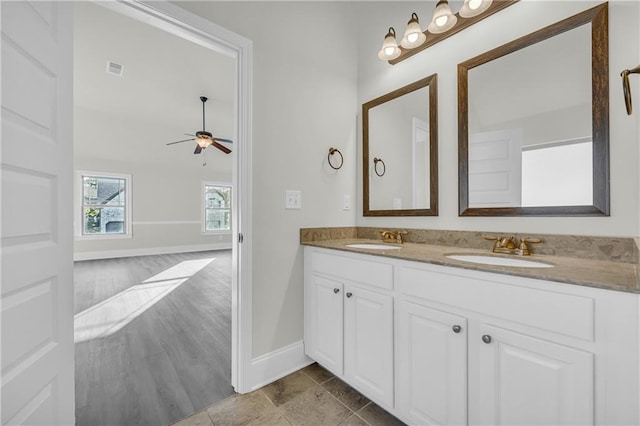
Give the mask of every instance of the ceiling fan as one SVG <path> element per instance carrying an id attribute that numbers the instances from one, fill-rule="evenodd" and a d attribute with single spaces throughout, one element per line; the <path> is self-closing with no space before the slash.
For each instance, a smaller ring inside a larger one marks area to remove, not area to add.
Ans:
<path id="1" fill-rule="evenodd" d="M 223 138 L 215 137 L 209 132 L 205 131 L 205 102 L 209 99 L 201 95 L 200 100 L 202 101 L 203 115 L 202 119 L 203 121 L 203 130 L 195 132 L 195 135 L 191 134 L 184 134 L 188 136 L 193 136 L 193 138 L 172 142 L 165 144 L 169 145 L 192 141 L 196 141 L 196 146 L 194 154 L 200 154 L 202 150 L 211 145 L 225 153 L 228 154 L 232 152 L 230 149 L 220 143 L 220 142 L 227 143 L 233 143 L 232 140 Z"/>

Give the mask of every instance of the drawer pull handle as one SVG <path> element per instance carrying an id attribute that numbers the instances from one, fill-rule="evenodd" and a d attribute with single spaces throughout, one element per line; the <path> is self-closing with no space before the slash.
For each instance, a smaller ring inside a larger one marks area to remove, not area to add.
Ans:
<path id="1" fill-rule="evenodd" d="M 347 299 L 348 298 L 352 297 L 352 293 L 351 292 L 347 292 L 346 295 Z"/>
<path id="2" fill-rule="evenodd" d="M 339 291 L 339 288 L 334 288 L 333 291 L 335 294 L 339 293 L 340 289 Z"/>
<path id="3" fill-rule="evenodd" d="M 454 333 L 460 333 L 462 331 L 462 327 L 459 325 L 456 325 L 452 326 L 452 329 Z"/>
<path id="4" fill-rule="evenodd" d="M 482 341 L 486 344 L 490 344 L 492 341 L 492 337 L 489 335 L 483 335 L 482 337 Z"/>

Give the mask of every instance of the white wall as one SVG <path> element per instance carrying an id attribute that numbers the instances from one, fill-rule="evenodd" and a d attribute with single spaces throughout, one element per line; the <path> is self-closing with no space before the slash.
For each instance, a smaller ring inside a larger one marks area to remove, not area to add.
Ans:
<path id="1" fill-rule="evenodd" d="M 331 226 L 352 226 L 355 222 L 355 210 L 342 211 L 343 196 L 348 194 L 355 203 L 357 89 L 356 50 L 353 4 L 334 2 L 180 2 L 175 4 L 252 40 L 254 52 L 253 81 L 253 180 L 252 184 L 253 246 L 253 356 L 258 356 L 301 340 L 303 327 L 303 260 L 298 230 L 302 227 Z M 284 194 L 287 189 L 302 190 L 302 210 L 284 210 Z M 344 166 L 336 172 L 327 165 L 327 156 L 330 146 L 340 149 L 344 157 Z"/>
<path id="2" fill-rule="evenodd" d="M 602 2 L 550 1 L 523 0 L 517 4 L 394 66 L 379 60 L 376 55 L 388 27 L 393 26 L 401 33 L 412 12 L 417 12 L 425 26 L 434 6 L 431 2 L 382 2 L 357 4 L 360 25 L 358 42 L 359 52 L 358 69 L 359 103 L 365 102 L 433 73 L 438 73 L 439 117 L 439 212 L 439 217 L 382 218 L 358 216 L 357 224 L 361 226 L 396 227 L 511 232 L 601 235 L 618 236 L 637 236 L 639 232 L 639 179 L 638 168 L 640 129 L 640 115 L 636 109 L 633 116 L 626 116 L 619 73 L 640 63 L 639 3 L 635 1 L 613 1 L 609 3 L 610 131 L 611 197 L 611 217 L 580 218 L 458 217 L 457 134 L 457 64 L 488 50 L 580 12 Z M 632 83 L 635 98 L 640 98 L 637 78 Z M 362 177 L 358 170 L 358 193 L 362 194 Z"/>
<path id="3" fill-rule="evenodd" d="M 181 139 L 184 131 L 162 123 L 145 123 L 135 119 L 112 115 L 75 106 L 74 111 L 74 170 L 132 174 L 132 237 L 122 239 L 74 240 L 74 257 L 81 259 L 203 249 L 231 248 L 231 234 L 221 235 L 201 235 L 201 181 L 231 182 L 231 154 L 226 155 L 212 148 L 205 149 L 206 155 L 192 155 L 194 144 L 188 143 L 172 146 L 164 146 L 172 138 Z M 78 188 L 74 186 L 74 212 L 78 221 L 80 210 Z M 147 140 L 146 149 L 140 149 L 140 140 Z M 207 166 L 203 167 L 202 162 L 206 158 Z"/>

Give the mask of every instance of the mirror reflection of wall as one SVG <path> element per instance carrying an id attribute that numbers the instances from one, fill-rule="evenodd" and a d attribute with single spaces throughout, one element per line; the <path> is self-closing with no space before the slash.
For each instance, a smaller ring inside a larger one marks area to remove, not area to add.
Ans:
<path id="1" fill-rule="evenodd" d="M 458 64 L 459 216 L 510 216 L 527 215 L 550 216 L 609 216 L 609 112 L 608 3 L 603 3 Z"/>
<path id="2" fill-rule="evenodd" d="M 429 87 L 424 87 L 369 109 L 369 148 L 370 156 L 384 159 L 386 171 L 384 176 L 377 176 L 372 165 L 370 169 L 370 208 L 376 210 L 423 209 L 429 207 L 429 125 Z"/>

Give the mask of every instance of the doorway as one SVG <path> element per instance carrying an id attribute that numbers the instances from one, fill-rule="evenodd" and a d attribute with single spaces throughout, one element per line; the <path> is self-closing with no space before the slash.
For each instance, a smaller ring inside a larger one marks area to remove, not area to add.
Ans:
<path id="1" fill-rule="evenodd" d="M 231 251 L 197 252 L 179 259 L 168 255 L 96 260 L 84 269 L 106 270 L 110 267 L 122 268 L 127 261 L 134 277 L 126 288 L 94 301 L 98 304 L 119 300 L 129 304 L 127 297 L 134 292 L 147 295 L 157 302 L 127 320 L 119 332 L 147 324 L 147 336 L 157 335 L 171 326 L 164 315 L 156 315 L 156 320 L 142 317 L 172 301 L 173 296 L 186 292 L 188 282 L 199 289 L 198 282 L 211 283 L 195 279 L 216 269 L 216 275 L 225 275 L 219 269 L 223 264 L 228 268 L 229 304 L 230 370 L 231 381 L 220 387 L 219 397 L 227 396 L 232 386 L 242 392 L 242 357 L 246 352 L 238 350 L 247 334 L 239 332 L 243 315 L 248 313 L 241 301 L 243 271 L 248 252 L 238 243 L 242 222 L 248 220 L 247 214 L 240 214 L 247 201 L 245 179 L 240 165 L 248 155 L 245 108 L 238 89 L 247 84 L 240 76 L 243 66 L 239 65 L 242 54 L 194 29 L 191 33 L 167 18 L 187 16 L 171 5 L 163 4 L 165 11 L 159 12 L 156 3 L 152 11 L 141 4 L 78 3 L 76 8 L 90 8 L 91 12 L 133 22 L 131 27 L 118 24 L 97 28 L 89 22 L 84 22 L 100 32 L 103 41 L 115 39 L 118 34 L 136 41 L 147 36 L 137 36 L 132 27 L 143 26 L 163 35 L 161 42 L 149 37 L 149 45 L 128 50 L 115 59 L 82 66 L 102 66 L 101 78 L 116 78 L 85 84 L 75 95 L 76 125 L 76 151 L 74 168 L 121 173 L 133 167 L 133 237 L 107 239 L 103 245 L 98 239 L 76 240 L 75 252 L 81 259 L 99 259 L 102 253 L 121 255 L 149 254 L 156 250 L 167 252 L 171 245 L 190 250 L 230 246 Z M 193 204 L 190 217 L 179 216 L 187 209 L 183 197 L 187 192 L 200 189 L 200 183 L 211 180 L 228 182 L 233 186 L 232 209 L 232 232 L 205 236 L 200 235 L 200 213 L 193 214 Z M 234 139 L 233 156 L 227 157 L 208 148 L 196 156 L 190 143 L 168 147 L 165 143 L 185 138 L 184 133 L 199 131 L 202 118 L 198 98 L 201 94 L 208 96 L 207 123 L 216 127 L 216 135 Z M 163 287 L 166 280 L 155 280 L 178 265 L 207 262 L 184 284 Z M 170 380 L 157 382 L 156 384 L 170 409 L 170 417 L 150 420 L 173 421 L 190 413 L 184 411 L 193 401 L 167 398 Z M 140 353 L 156 371 L 171 370 L 158 349 L 162 344 L 146 342 L 150 345 L 138 345 Z M 111 370 L 115 374 L 134 374 L 150 370 L 141 366 L 129 353 L 118 359 L 103 359 L 107 370 L 128 364 L 129 370 Z M 118 51 L 99 39 L 85 40 L 79 54 L 94 54 L 101 49 L 117 56 Z M 209 64 L 204 73 L 211 79 L 180 75 L 179 67 L 196 67 Z M 77 386 L 77 413 L 86 406 L 86 398 L 92 396 L 81 386 Z M 211 368 L 193 361 L 199 354 L 192 352 L 188 355 L 179 354 L 184 364 L 203 369 Z M 197 52 L 193 58 L 195 65 L 176 58 L 180 50 Z M 223 77 L 215 78 L 212 70 L 230 70 L 233 84 Z M 117 345 L 137 341 L 136 333 L 124 333 Z M 108 75 L 109 68 L 119 60 L 123 74 L 119 76 Z M 96 357 L 99 351 L 83 351 L 77 360 L 76 375 L 83 357 Z M 151 53 L 156 53 L 161 62 L 145 70 Z M 167 36 L 184 45 L 172 50 Z M 135 85 L 155 90 L 134 94 Z M 95 123 L 107 122 L 105 132 L 100 132 Z M 167 235 L 184 238 L 176 242 L 167 242 Z M 173 368 L 174 377 L 188 377 L 195 372 L 177 374 Z M 76 324 L 85 310 L 76 309 Z M 183 333 L 195 332 L 191 325 Z M 101 135 L 106 132 L 109 140 L 102 140 Z M 182 396 L 188 395 L 190 390 L 182 389 Z M 90 138 L 94 144 L 82 144 Z M 124 405 L 134 403 L 125 398 Z M 76 14 L 76 22 L 84 16 Z M 116 85 L 105 89 L 114 80 Z M 193 410 L 202 408 L 193 403 Z M 185 107 L 185 101 L 195 107 Z M 187 240 L 185 234 L 195 234 Z M 124 391 L 137 391 L 131 387 Z"/>

